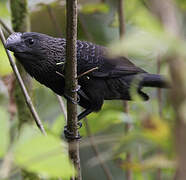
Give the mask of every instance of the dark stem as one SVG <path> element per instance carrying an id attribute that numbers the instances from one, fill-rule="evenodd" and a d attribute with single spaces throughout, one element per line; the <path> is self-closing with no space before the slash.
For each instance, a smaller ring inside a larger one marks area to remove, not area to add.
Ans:
<path id="1" fill-rule="evenodd" d="M 18 81 L 22 91 L 25 98 L 25 100 L 32 115 L 36 123 L 36 124 L 40 130 L 45 136 L 46 134 L 46 133 L 43 126 L 41 121 L 36 111 L 34 106 L 28 93 L 22 79 L 20 74 L 14 61 L 9 52 L 5 47 L 5 38 L 1 28 L 0 29 L 0 38 L 2 42 L 6 52 L 11 66 L 13 70 Z"/>
<path id="2" fill-rule="evenodd" d="M 47 10 L 50 18 L 55 28 L 56 32 L 58 36 L 62 37 L 62 32 L 60 27 L 58 23 L 55 15 L 51 6 L 50 5 L 46 5 Z"/>
<path id="3" fill-rule="evenodd" d="M 119 21 L 119 28 L 120 38 L 122 38 L 124 36 L 125 32 L 125 24 L 124 9 L 124 0 L 118 0 L 118 13 L 119 17 L 118 15 Z"/>
<path id="4" fill-rule="evenodd" d="M 91 132 L 89 125 L 87 121 L 87 118 L 85 118 L 84 121 L 87 134 L 89 136 L 90 142 L 90 143 L 95 154 L 99 162 L 99 163 L 103 170 L 107 179 L 107 180 L 111 180 L 113 179 L 111 173 L 108 168 L 105 164 L 103 160 L 102 161 L 101 156 L 94 140 L 94 138 Z"/>
<path id="5" fill-rule="evenodd" d="M 124 0 L 118 0 L 118 11 L 119 25 L 119 29 L 120 39 L 124 37 L 125 33 L 125 24 L 124 9 Z M 126 180 L 131 180 L 132 178 L 132 171 L 129 169 L 127 169 L 126 172 Z M 123 106 L 124 104 L 124 111 L 127 115 L 129 112 L 129 105 L 127 101 L 124 101 Z M 126 161 L 129 163 L 131 163 L 131 153 L 129 152 L 127 152 L 126 157 Z M 129 123 L 125 123 L 125 133 L 128 133 L 129 129 L 130 131 L 131 125 Z"/>
<path id="6" fill-rule="evenodd" d="M 67 114 L 66 110 L 63 99 L 62 98 L 62 97 L 56 94 L 56 96 L 58 100 L 61 110 L 64 115 L 65 120 L 67 123 Z"/>
<path id="7" fill-rule="evenodd" d="M 79 15 L 78 19 L 80 24 L 82 28 L 82 30 L 88 40 L 89 41 L 93 42 L 93 38 L 90 32 L 87 30 L 86 23 L 83 18 L 83 15 L 79 14 Z"/>
<path id="8" fill-rule="evenodd" d="M 159 116 L 162 117 L 162 110 L 163 106 L 162 101 L 162 90 L 159 88 L 157 88 L 157 92 L 158 104 Z M 162 57 L 158 56 L 157 61 L 157 73 L 160 74 L 161 68 L 161 58 Z M 157 171 L 157 180 L 161 180 L 162 178 L 161 177 L 162 173 L 161 168 L 158 168 Z"/>
<path id="9" fill-rule="evenodd" d="M 1 20 L 3 19 L 0 19 L 0 23 L 4 29 L 5 29 L 8 34 L 12 34 L 14 32 Z"/>
<path id="10" fill-rule="evenodd" d="M 77 40 L 77 0 L 68 0 L 66 1 L 67 19 L 67 27 L 66 32 L 67 30 L 67 34 L 66 41 L 67 39 L 66 50 L 65 81 L 65 93 L 69 96 L 75 101 L 77 101 L 77 92 L 73 91 L 78 88 L 77 87 L 77 53 L 77 46 L 76 48 Z M 77 104 L 73 103 L 69 100 L 67 100 L 67 127 L 68 131 L 72 133 L 73 136 L 76 137 L 79 135 L 78 129 L 77 110 Z M 73 163 L 77 172 L 77 173 L 76 177 L 72 177 L 72 180 L 80 180 L 82 179 L 81 174 L 80 159 L 79 154 L 79 142 L 76 140 L 72 140 L 74 141 L 69 141 L 69 156 Z"/>

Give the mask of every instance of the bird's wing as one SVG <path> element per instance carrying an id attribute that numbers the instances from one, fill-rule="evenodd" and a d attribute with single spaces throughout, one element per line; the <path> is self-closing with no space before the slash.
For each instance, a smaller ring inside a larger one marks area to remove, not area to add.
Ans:
<path id="1" fill-rule="evenodd" d="M 147 72 L 133 64 L 129 59 L 125 57 L 121 57 L 111 58 L 107 56 L 107 49 L 104 47 L 93 44 L 93 43 L 78 41 L 78 51 L 77 55 L 78 63 L 78 74 L 80 74 L 90 70 L 97 67 L 99 69 L 92 71 L 89 75 L 89 76 L 98 77 L 117 77 L 127 75 L 142 73 L 146 73 Z"/>
<path id="2" fill-rule="evenodd" d="M 147 73 L 144 70 L 136 66 L 126 58 L 125 57 L 111 58 L 113 59 L 104 57 L 103 60 L 104 61 L 103 65 L 101 65 L 97 71 L 93 72 L 93 76 L 100 77 L 107 77 L 105 76 L 112 77 L 120 77 L 120 76 L 136 74 L 141 73 Z"/>

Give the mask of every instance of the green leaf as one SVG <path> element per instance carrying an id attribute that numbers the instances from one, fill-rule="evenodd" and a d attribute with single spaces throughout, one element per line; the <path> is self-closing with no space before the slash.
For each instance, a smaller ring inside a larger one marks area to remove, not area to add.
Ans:
<path id="1" fill-rule="evenodd" d="M 112 57 L 113 56 L 119 55 L 124 56 L 127 54 L 130 56 L 134 55 L 147 57 L 147 56 L 151 55 L 151 57 L 157 57 L 157 55 L 165 55 L 169 56 L 177 54 L 179 54 L 183 56 L 186 56 L 185 47 L 186 49 L 186 43 L 181 39 L 179 39 L 168 33 L 164 31 L 157 33 L 156 31 L 155 33 L 146 31 L 136 30 L 130 34 L 120 41 L 112 44 L 110 53 Z"/>
<path id="2" fill-rule="evenodd" d="M 8 9 L 6 5 L 8 3 L 4 2 L 0 2 L 0 17 L 3 18 L 8 16 L 9 14 L 9 13 Z"/>
<path id="3" fill-rule="evenodd" d="M 59 115 L 61 116 L 58 116 L 54 122 L 52 127 L 51 130 L 53 133 L 60 136 L 65 125 L 65 120 L 63 115 Z"/>
<path id="4" fill-rule="evenodd" d="M 111 126 L 111 125 L 119 123 L 123 120 L 124 116 L 124 113 L 121 111 L 110 109 L 104 109 L 98 113 L 94 113 L 90 114 L 87 118 L 88 118 L 88 123 L 91 129 L 91 132 L 94 134 L 100 132 L 102 132 Z M 80 130 L 80 134 L 84 136 L 87 134 L 85 128 L 81 128 Z"/>
<path id="5" fill-rule="evenodd" d="M 97 13 L 97 12 L 102 13 L 107 13 L 109 12 L 109 8 L 107 4 L 103 3 L 90 3 L 85 5 L 84 5 L 81 10 L 82 13 L 88 14 Z"/>
<path id="6" fill-rule="evenodd" d="M 163 155 L 156 155 L 154 156 L 149 158 L 143 161 L 129 162 L 123 161 L 121 165 L 121 168 L 125 170 L 128 169 L 133 170 L 135 172 L 140 172 L 148 169 L 157 168 L 175 168 L 176 163 L 172 160 L 170 160 L 166 157 Z"/>
<path id="7" fill-rule="evenodd" d="M 142 1 L 137 0 L 133 0 L 131 1 L 126 1 L 124 9 L 125 9 L 126 19 L 129 23 L 139 27 L 147 31 L 153 32 L 158 31 L 162 31 L 162 25 L 159 20 L 152 15 L 152 14 L 145 6 L 142 2 Z"/>
<path id="8" fill-rule="evenodd" d="M 1 63 L 0 68 L 0 75 L 3 76 L 11 73 L 12 71 L 12 69 L 9 63 L 9 61 L 3 46 L 0 44 L 0 65 Z"/>
<path id="9" fill-rule="evenodd" d="M 49 134 L 46 136 L 44 136 L 29 128 L 26 128 L 22 133 L 20 138 L 15 147 L 14 155 L 16 164 L 21 167 L 28 171 L 37 173 L 44 176 L 54 178 L 70 178 L 74 173 L 75 172 L 73 167 L 69 160 L 67 150 L 67 145 L 58 138 L 55 137 Z M 24 137 L 26 132 L 26 138 Z"/>
<path id="10" fill-rule="evenodd" d="M 3 157 L 7 151 L 10 140 L 9 131 L 10 128 L 8 115 L 6 111 L 5 112 L 4 108 L 0 107 L 0 140 L 1 138 L 0 143 L 0 157 Z"/>
<path id="11" fill-rule="evenodd" d="M 0 105 L 6 106 L 7 104 L 8 106 L 9 100 L 8 89 L 4 82 L 1 80 L 1 77 L 0 79 Z"/>
<path id="12" fill-rule="evenodd" d="M 144 5 L 141 1 L 137 0 L 133 0 L 125 3 L 125 8 L 126 20 L 130 25 L 132 27 L 129 32 L 127 32 L 124 38 L 119 42 L 111 44 L 111 49 L 113 50 L 111 55 L 118 55 L 125 56 L 126 54 L 129 56 L 135 56 L 146 57 L 146 59 L 152 58 L 154 57 L 166 55 L 169 56 L 173 55 L 178 54 L 182 56 L 186 56 L 185 50 L 186 46 L 185 41 L 176 37 L 172 34 L 166 31 L 163 27 L 159 20 L 154 16 L 152 14 Z M 117 21 L 117 18 L 114 19 Z"/>

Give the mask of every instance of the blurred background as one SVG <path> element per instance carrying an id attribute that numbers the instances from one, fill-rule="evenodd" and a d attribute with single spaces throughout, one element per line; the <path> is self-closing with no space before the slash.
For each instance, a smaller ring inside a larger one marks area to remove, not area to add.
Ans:
<path id="1" fill-rule="evenodd" d="M 173 73 L 171 59 L 179 59 L 183 63 L 174 63 L 174 67 L 177 66 L 177 70 L 181 75 L 176 80 L 180 83 L 174 84 L 177 89 L 171 94 L 171 90 L 161 90 L 149 88 L 143 90 L 150 96 L 150 100 L 146 102 L 140 100 L 140 98 L 131 90 L 136 101 L 128 102 L 127 111 L 123 101 L 105 101 L 103 108 L 99 113 L 91 113 L 83 123 L 83 127 L 79 130 L 82 137 L 80 144 L 80 155 L 83 180 L 105 180 L 109 179 L 120 180 L 140 180 L 145 179 L 149 180 L 184 179 L 185 177 L 179 176 L 179 159 L 186 158 L 181 156 L 180 147 L 184 152 L 184 146 L 185 140 L 182 136 L 177 134 L 184 125 L 184 123 L 178 127 L 179 122 L 184 122 L 185 118 L 185 97 L 180 98 L 176 98 L 179 93 L 184 95 L 185 82 L 184 61 L 186 45 L 184 41 L 185 32 L 186 0 L 164 1 L 168 3 L 167 5 L 161 1 L 145 0 L 125 0 L 121 5 L 118 0 L 78 0 L 78 39 L 92 42 L 110 48 L 110 56 L 117 55 L 128 56 L 131 61 L 145 70 L 152 73 L 159 73 L 163 75 L 171 81 L 178 75 Z M 33 153 L 41 145 L 36 143 L 38 147 L 34 148 L 35 144 L 32 144 L 33 128 L 27 128 L 26 135 L 22 132 L 22 143 L 18 142 L 15 137 L 19 136 L 17 131 L 20 127 L 19 125 L 18 110 L 15 100 L 15 76 L 14 76 L 2 43 L 0 43 L 0 140 L 0 152 L 0 175 L 1 179 L 25 179 L 21 170 L 27 171 L 36 174 L 38 179 L 59 179 L 60 175 L 56 173 L 51 169 L 51 173 L 47 174 L 43 168 L 38 165 L 36 170 L 33 166 L 26 161 L 22 161 L 23 155 L 19 154 L 26 151 Z M 30 31 L 45 33 L 52 36 L 65 38 L 66 34 L 66 13 L 64 0 L 28 0 L 28 8 Z M 49 135 L 55 139 L 60 139 L 65 123 L 65 119 L 58 102 L 57 98 L 51 90 L 41 85 L 33 79 L 32 82 L 32 99 L 42 121 Z M 0 0 L 0 19 L 11 31 L 12 29 L 10 1 L 6 0 Z M 121 38 L 119 29 L 120 23 L 120 14 L 119 9 L 124 12 L 124 32 Z M 63 174 L 64 172 L 57 160 L 53 160 L 53 165 Z M 174 14 L 176 25 L 165 16 L 170 13 Z M 6 37 L 8 37 L 8 32 L 3 28 Z M 43 160 L 38 155 L 38 163 Z M 64 175 L 62 179 L 66 179 L 69 175 Z M 47 145 L 50 146 L 50 140 Z M 79 112 L 83 110 L 79 108 Z M 45 158 L 49 158 L 46 154 Z M 28 150 L 30 147 L 32 151 Z"/>

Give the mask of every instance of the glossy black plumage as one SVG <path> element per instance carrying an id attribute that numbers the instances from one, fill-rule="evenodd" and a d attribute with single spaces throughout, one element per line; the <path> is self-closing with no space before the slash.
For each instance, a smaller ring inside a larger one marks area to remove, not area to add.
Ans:
<path id="1" fill-rule="evenodd" d="M 109 58 L 107 55 L 107 50 L 105 47 L 93 44 L 93 43 L 81 41 L 77 41 L 77 52 L 78 74 L 81 74 L 93 68 L 98 67 L 98 69 L 80 78 L 78 82 L 81 87 L 78 93 L 80 100 L 78 104 L 87 110 L 79 116 L 79 120 L 92 111 L 99 111 L 101 108 L 104 100 L 120 99 L 127 100 L 131 100 L 130 92 L 129 92 L 131 84 L 135 78 L 137 83 L 137 92 L 146 100 L 148 99 L 148 95 L 142 92 L 141 88 L 145 86 L 156 87 L 166 87 L 167 85 L 163 78 L 159 75 L 150 74 L 135 65 L 126 58 L 124 57 Z M 55 72 L 58 72 L 64 75 L 65 67 L 64 63 L 65 61 L 65 51 L 66 41 L 65 39 L 57 38 L 38 33 L 32 32 L 28 33 L 13 33 L 7 40 L 6 45 L 7 49 L 11 50 L 24 67 L 28 73 L 38 81 L 51 89 L 56 93 L 60 95 L 64 95 L 64 87 L 65 85 L 64 78 Z"/>

